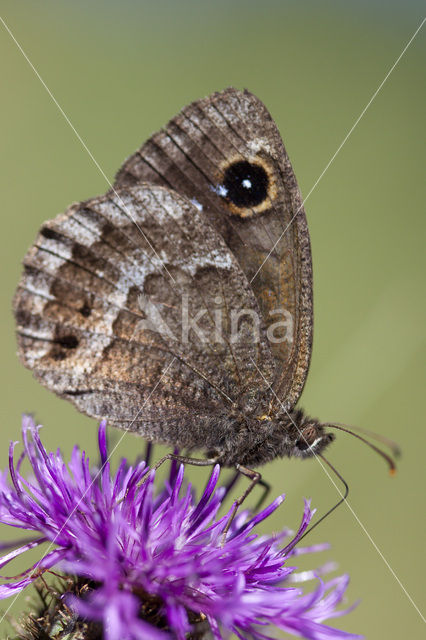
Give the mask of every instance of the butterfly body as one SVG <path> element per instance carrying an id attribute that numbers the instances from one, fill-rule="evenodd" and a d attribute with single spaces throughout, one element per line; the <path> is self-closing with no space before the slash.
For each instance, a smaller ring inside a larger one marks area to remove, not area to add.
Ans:
<path id="1" fill-rule="evenodd" d="M 312 345 L 312 272 L 309 235 L 299 188 L 276 126 L 263 104 L 251 93 L 228 89 L 188 106 L 126 161 L 118 173 L 114 187 L 107 194 L 72 206 L 63 214 L 44 224 L 24 260 L 24 270 L 14 301 L 20 359 L 43 385 L 72 402 L 83 413 L 151 439 L 189 450 L 201 449 L 225 465 L 242 464 L 256 466 L 279 456 L 307 457 L 322 450 L 332 439 L 318 421 L 307 418 L 296 406 L 307 376 Z"/>
<path id="2" fill-rule="evenodd" d="M 277 458 L 289 457 L 297 457 L 301 458 L 310 457 L 321 452 L 334 438 L 333 434 L 326 433 L 323 426 L 317 421 L 306 417 L 301 410 L 297 410 L 287 415 L 282 415 L 274 419 L 262 417 L 247 418 L 245 415 L 239 418 L 225 417 L 221 420 L 215 420 L 211 426 L 210 435 L 204 441 L 207 446 L 206 454 L 208 458 L 216 458 L 220 464 L 231 467 L 240 464 L 251 468 L 255 468 Z"/>

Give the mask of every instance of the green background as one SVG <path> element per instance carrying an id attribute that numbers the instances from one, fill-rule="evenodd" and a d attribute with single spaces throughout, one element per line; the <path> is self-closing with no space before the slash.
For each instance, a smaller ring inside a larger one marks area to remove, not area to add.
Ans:
<path id="1" fill-rule="evenodd" d="M 301 405 L 313 416 L 367 427 L 397 440 L 404 451 L 396 478 L 390 478 L 381 459 L 352 437 L 340 433 L 328 456 L 351 485 L 350 504 L 356 517 L 344 505 L 312 534 L 310 542 L 330 541 L 331 551 L 308 560 L 311 565 L 333 558 L 350 577 L 349 602 L 361 598 L 360 607 L 334 624 L 372 639 L 420 638 L 423 628 L 421 618 L 404 591 L 422 608 L 424 576 L 424 506 L 422 485 L 425 451 L 422 383 L 424 375 L 423 324 L 425 305 L 421 284 L 424 238 L 424 77 L 425 31 L 419 33 L 306 202 L 313 250 L 315 305 L 315 335 L 312 364 Z M 249 88 L 266 103 L 280 129 L 304 195 L 309 194 L 323 170 L 421 22 L 420 2 L 221 2 L 96 2 L 2 2 L 3 18 L 109 179 L 128 155 L 188 102 L 230 85 Z M 20 261 L 43 221 L 63 211 L 69 203 L 103 193 L 108 185 L 4 27 L 0 25 L 1 95 L 1 355 L 1 469 L 7 466 L 7 442 L 20 438 L 20 412 L 32 410 L 44 425 L 42 436 L 47 446 L 68 452 L 76 441 L 94 454 L 96 425 L 37 384 L 16 359 L 11 300 L 20 272 Z M 286 490 L 288 498 L 267 527 L 297 526 L 305 496 L 309 496 L 322 514 L 336 499 L 336 490 L 316 461 L 277 461 L 264 468 L 264 477 L 273 484 L 273 496 Z M 133 458 L 143 444 L 127 434 L 118 451 Z M 23 593 L 10 611 L 16 614 L 26 606 Z M 207 473 L 188 471 L 201 484 Z"/>

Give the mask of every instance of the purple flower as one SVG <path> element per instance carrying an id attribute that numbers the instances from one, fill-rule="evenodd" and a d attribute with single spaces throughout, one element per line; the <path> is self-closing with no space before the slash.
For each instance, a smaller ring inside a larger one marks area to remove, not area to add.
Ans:
<path id="1" fill-rule="evenodd" d="M 4 472 L 0 477 L 0 522 L 36 533 L 35 537 L 0 558 L 0 568 L 27 550 L 43 543 L 50 543 L 41 560 L 16 579 L 8 579 L 0 588 L 1 599 L 17 594 L 45 571 L 55 566 L 63 572 L 88 579 L 93 587 L 85 597 L 69 596 L 67 602 L 81 617 L 102 622 L 106 640 L 147 640 L 169 638 L 185 640 L 194 620 L 206 620 L 216 640 L 226 638 L 231 631 L 240 639 L 268 640 L 275 627 L 302 637 L 318 640 L 360 638 L 355 635 L 328 627 L 322 621 L 347 613 L 336 609 L 343 599 L 348 580 L 346 575 L 323 582 L 316 571 L 297 573 L 291 564 L 298 554 L 324 549 L 325 545 L 313 548 L 293 547 L 310 523 L 313 512 L 306 501 L 299 530 L 294 538 L 283 545 L 288 532 L 273 536 L 258 536 L 255 528 L 283 502 L 283 495 L 254 517 L 247 512 L 238 513 L 223 541 L 223 534 L 232 509 L 224 516 L 217 515 L 226 494 L 225 487 L 216 487 L 220 472 L 219 465 L 214 468 L 201 499 L 196 503 L 191 487 L 183 485 L 184 469 L 174 467 L 168 481 L 159 492 L 154 492 L 154 476 L 143 461 L 130 468 L 124 459 L 113 476 L 107 459 L 106 426 L 101 422 L 99 433 L 100 469 L 91 468 L 86 454 L 75 447 L 67 466 L 59 452 L 47 453 L 39 439 L 39 430 L 30 417 L 23 417 L 24 452 L 15 465 L 13 458 L 14 444 L 10 445 L 9 464 L 10 482 Z M 147 602 L 154 603 L 163 623 L 154 627 L 145 614 Z M 25 480 L 20 470 L 24 458 L 28 458 L 33 470 L 33 477 Z M 316 579 L 315 589 L 305 593 L 300 586 L 305 580 Z"/>

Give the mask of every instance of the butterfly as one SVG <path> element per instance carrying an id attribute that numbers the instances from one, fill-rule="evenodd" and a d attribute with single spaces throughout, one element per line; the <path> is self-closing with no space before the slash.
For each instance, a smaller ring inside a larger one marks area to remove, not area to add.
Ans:
<path id="1" fill-rule="evenodd" d="M 43 385 L 74 404 L 81 412 L 147 438 L 190 451 L 200 449 L 211 459 L 226 466 L 255 467 L 277 457 L 308 457 L 320 454 L 333 438 L 324 425 L 295 406 L 304 386 L 312 350 L 312 271 L 310 241 L 302 197 L 276 124 L 261 101 L 251 93 L 230 88 L 190 104 L 124 162 L 107 194 L 70 206 L 65 213 L 45 223 L 23 261 L 24 269 L 14 301 L 20 359 Z"/>

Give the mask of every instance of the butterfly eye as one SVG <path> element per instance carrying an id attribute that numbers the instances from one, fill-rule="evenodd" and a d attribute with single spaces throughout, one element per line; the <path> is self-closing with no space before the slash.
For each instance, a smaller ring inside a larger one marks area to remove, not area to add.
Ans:
<path id="1" fill-rule="evenodd" d="M 265 200 L 268 195 L 269 178 L 264 168 L 258 164 L 251 163 L 244 160 L 232 163 L 225 171 L 223 182 L 223 186 L 225 190 L 226 196 L 235 206 L 240 208 L 255 207 L 259 205 Z"/>
<path id="2" fill-rule="evenodd" d="M 297 448 L 303 451 L 306 450 L 314 444 L 318 437 L 318 432 L 314 425 L 310 425 L 304 428 L 301 433 L 302 437 L 298 440 L 296 444 Z"/>

